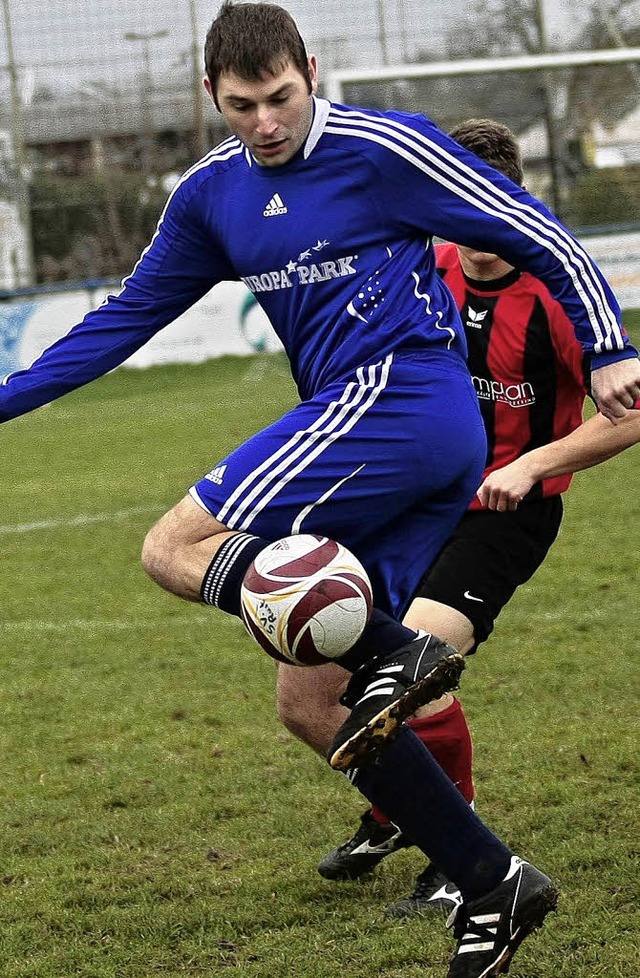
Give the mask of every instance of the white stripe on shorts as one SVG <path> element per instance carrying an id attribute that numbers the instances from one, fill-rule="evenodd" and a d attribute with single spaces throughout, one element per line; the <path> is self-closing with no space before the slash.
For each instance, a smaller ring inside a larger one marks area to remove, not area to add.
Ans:
<path id="1" fill-rule="evenodd" d="M 296 432 L 288 441 L 250 473 L 234 491 L 216 515 L 217 519 L 231 529 L 245 530 L 279 492 L 339 438 L 353 429 L 357 422 L 375 402 L 388 383 L 389 371 L 394 358 L 391 353 L 384 361 L 357 370 L 358 383 L 354 382 L 347 384 L 340 399 L 329 404 L 321 416 L 307 429 Z"/>

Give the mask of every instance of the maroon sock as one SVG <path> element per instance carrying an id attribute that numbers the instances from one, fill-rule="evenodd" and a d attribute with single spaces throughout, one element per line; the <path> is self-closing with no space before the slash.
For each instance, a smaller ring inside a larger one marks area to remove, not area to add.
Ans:
<path id="1" fill-rule="evenodd" d="M 373 805 L 371 807 L 371 814 L 375 821 L 382 825 L 387 825 L 391 823 L 389 819 L 377 806 Z"/>
<path id="2" fill-rule="evenodd" d="M 470 804 L 474 800 L 475 792 L 473 777 L 473 749 L 470 731 L 460 701 L 455 698 L 451 705 L 438 713 L 424 718 L 411 718 L 406 722 L 428 749 L 434 758 Z M 389 824 L 390 819 L 376 806 L 372 804 L 371 813 L 376 821 L 383 825 Z"/>
<path id="3" fill-rule="evenodd" d="M 471 736 L 461 702 L 455 699 L 450 706 L 434 715 L 423 718 L 412 718 L 406 722 L 425 745 L 444 771 L 470 804 L 475 796 L 475 788 L 473 778 L 473 749 Z"/>

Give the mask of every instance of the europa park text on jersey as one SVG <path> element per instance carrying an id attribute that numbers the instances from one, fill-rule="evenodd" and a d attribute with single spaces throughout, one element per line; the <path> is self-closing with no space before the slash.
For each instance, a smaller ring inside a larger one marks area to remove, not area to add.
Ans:
<path id="1" fill-rule="evenodd" d="M 339 278 L 355 275 L 357 271 L 352 264 L 358 257 L 352 255 L 316 263 L 303 263 L 307 253 L 303 253 L 297 260 L 293 259 L 283 268 L 269 271 L 254 275 L 244 276 L 241 280 L 250 291 L 257 293 L 292 288 L 298 285 L 304 286 Z"/>

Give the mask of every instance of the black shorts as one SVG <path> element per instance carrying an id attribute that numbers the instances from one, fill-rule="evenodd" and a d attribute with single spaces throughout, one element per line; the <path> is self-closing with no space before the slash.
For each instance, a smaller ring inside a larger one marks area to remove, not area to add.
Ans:
<path id="1" fill-rule="evenodd" d="M 563 504 L 560 494 L 548 498 L 527 502 L 513 512 L 477 510 L 467 512 L 423 579 L 415 596 L 431 599 L 458 610 L 473 623 L 475 637 L 475 648 L 491 634 L 496 618 L 518 587 L 530 579 L 543 561 L 559 530 L 563 512 Z"/>

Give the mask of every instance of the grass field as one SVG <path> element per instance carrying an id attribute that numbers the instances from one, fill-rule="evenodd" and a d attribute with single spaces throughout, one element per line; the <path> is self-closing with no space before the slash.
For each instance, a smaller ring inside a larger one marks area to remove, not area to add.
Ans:
<path id="1" fill-rule="evenodd" d="M 239 622 L 166 595 L 145 578 L 138 561 L 145 529 L 230 448 L 280 412 L 295 398 L 282 360 L 275 358 L 224 359 L 199 366 L 124 370 L 2 429 L 0 544 L 2 548 L 0 723 L 1 776 L 0 969 L 1 978 L 195 978 L 230 973 L 250 978 L 443 978 L 453 944 L 440 919 L 386 922 L 381 908 L 409 890 L 422 861 L 415 850 L 402 852 L 366 881 L 332 886 L 315 873 L 320 856 L 351 833 L 363 805 L 348 783 L 286 733 L 274 718 L 274 665 L 247 639 Z M 540 934 L 526 943 L 512 967 L 513 978 L 631 978 L 640 974 L 638 902 L 638 696 L 640 499 L 637 449 L 575 479 L 560 540 L 534 582 L 519 591 L 491 639 L 468 667 L 461 692 L 475 736 L 479 812 L 518 851 L 533 859 L 559 882 L 560 909 Z"/>

